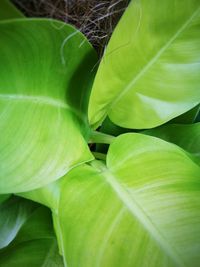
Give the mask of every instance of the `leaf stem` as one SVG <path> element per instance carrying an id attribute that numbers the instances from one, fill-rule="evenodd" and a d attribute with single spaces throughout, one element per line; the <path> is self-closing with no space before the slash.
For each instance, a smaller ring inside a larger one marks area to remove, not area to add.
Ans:
<path id="1" fill-rule="evenodd" d="M 116 137 L 107 134 L 96 131 L 92 131 L 94 132 L 91 132 L 89 143 L 98 143 L 107 144 L 111 144 L 111 143 L 114 139 Z"/>

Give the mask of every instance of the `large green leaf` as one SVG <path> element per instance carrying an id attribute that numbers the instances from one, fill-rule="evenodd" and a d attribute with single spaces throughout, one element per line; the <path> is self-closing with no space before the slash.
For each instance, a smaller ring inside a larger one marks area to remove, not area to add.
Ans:
<path id="1" fill-rule="evenodd" d="M 192 157 L 179 147 L 154 137 L 131 133 L 117 137 L 110 147 L 107 157 L 107 164 L 97 161 L 92 162 L 90 166 L 85 164 L 73 169 L 60 181 L 60 196 L 54 194 L 52 204 L 55 227 L 61 251 L 69 267 L 89 267 L 93 266 L 104 267 L 189 267 L 199 267 L 200 257 L 200 168 L 192 159 Z M 46 204 L 51 207 L 50 198 L 46 198 Z"/>
<path id="2" fill-rule="evenodd" d="M 121 20 L 115 31 L 107 48 L 96 77 L 91 96 L 89 108 L 89 117 L 91 125 L 95 128 L 100 125 L 104 118 L 108 115 L 113 122 L 122 127 L 137 129 L 151 128 L 160 125 L 185 112 L 196 106 L 200 101 L 200 32 L 200 4 L 199 0 L 184 0 L 180 1 L 172 0 L 164 0 L 158 3 L 156 0 L 133 0 Z"/>
<path id="3" fill-rule="evenodd" d="M 21 192 L 30 190 L 40 187 L 61 177 L 72 167 L 82 162 L 89 161 L 93 158 L 84 139 L 88 139 L 87 111 L 88 97 L 94 72 L 92 70 L 96 61 L 96 53 L 84 36 L 68 25 L 57 21 L 42 19 L 20 19 L 22 20 L 0 22 L 0 34 L 1 38 L 0 45 L 0 120 L 0 193 Z"/>
<path id="4" fill-rule="evenodd" d="M 32 203 L 16 197 L 12 197 L 0 205 L 0 249 L 9 245 L 11 241 L 15 238 L 17 234 L 23 225 L 36 208 L 36 204 Z"/>
<path id="5" fill-rule="evenodd" d="M 0 0 L 0 20 L 12 19 L 13 18 L 23 17 L 23 14 L 8 0 Z"/>
<path id="6" fill-rule="evenodd" d="M 59 267 L 64 266 L 61 256 L 58 253 L 58 249 L 56 240 L 52 226 L 51 219 L 51 214 L 49 210 L 43 207 L 37 207 L 26 220 L 22 226 L 15 239 L 10 245 L 0 251 L 0 266 L 9 267 L 21 266 L 26 267 L 26 266 L 43 267 Z M 26 201 L 26 206 L 30 205 L 30 209 L 33 204 Z M 19 217 L 20 219 L 20 212 Z"/>
<path id="7" fill-rule="evenodd" d="M 187 125 L 180 125 L 176 124 L 161 126 L 157 128 L 144 131 L 143 133 L 149 135 L 158 137 L 169 142 L 175 143 L 176 144 L 198 157 L 200 157 L 200 122 L 198 123 Z"/>

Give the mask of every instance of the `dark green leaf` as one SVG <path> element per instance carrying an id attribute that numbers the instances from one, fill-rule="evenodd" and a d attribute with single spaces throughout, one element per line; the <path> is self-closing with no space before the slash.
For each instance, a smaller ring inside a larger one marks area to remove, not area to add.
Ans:
<path id="1" fill-rule="evenodd" d="M 3 202 L 0 206 L 0 249 L 9 245 L 12 240 L 14 239 L 21 228 L 26 221 L 33 212 L 37 206 L 35 204 L 16 197 L 13 197 L 8 200 Z"/>
<path id="2" fill-rule="evenodd" d="M 0 193 L 0 204 L 7 200 L 11 195 L 9 194 L 5 194 L 1 195 Z"/>
<path id="3" fill-rule="evenodd" d="M 19 231 L 14 241 L 7 247 L 1 250 L 0 251 L 0 266 L 9 267 L 23 266 L 24 267 L 30 266 L 39 267 L 64 267 L 63 263 L 62 258 L 58 253 L 58 248 L 51 221 L 51 214 L 49 210 L 43 207 L 37 207 L 25 221 Z M 26 201 L 30 208 L 33 206 L 30 202 Z"/>
<path id="4" fill-rule="evenodd" d="M 179 124 L 161 126 L 157 128 L 145 131 L 142 133 L 158 137 L 169 142 L 175 143 L 175 144 L 179 146 L 198 157 L 200 157 L 200 123 L 194 123 L 196 124 L 184 125 L 177 125 Z"/>
<path id="5" fill-rule="evenodd" d="M 0 0 L 0 20 L 4 20 L 9 19 L 16 18 L 20 17 L 19 18 L 23 17 L 23 14 L 8 0 Z"/>

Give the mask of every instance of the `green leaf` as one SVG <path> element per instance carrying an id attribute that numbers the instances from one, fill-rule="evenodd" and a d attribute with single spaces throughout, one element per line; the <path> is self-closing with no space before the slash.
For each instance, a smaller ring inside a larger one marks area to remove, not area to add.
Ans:
<path id="1" fill-rule="evenodd" d="M 59 203 L 59 199 L 60 197 L 63 180 L 66 178 L 62 178 L 58 180 L 45 186 L 38 189 L 26 192 L 16 194 L 19 196 L 33 201 L 34 201 L 46 206 L 56 213 L 58 209 Z"/>
<path id="2" fill-rule="evenodd" d="M 158 4 L 156 0 L 151 1 L 147 0 L 137 0 L 131 2 L 115 31 L 106 50 L 95 80 L 90 100 L 89 111 L 89 118 L 91 125 L 95 128 L 100 125 L 107 115 L 116 124 L 122 127 L 136 129 L 144 129 L 158 126 L 186 112 L 200 103 L 200 66 L 199 62 L 200 54 L 200 4 L 199 0 L 185 0 L 181 1 L 165 0 Z"/>
<path id="3" fill-rule="evenodd" d="M 11 241 L 13 241 L 16 236 L 23 225 L 27 220 L 29 217 L 33 212 L 37 206 L 35 204 L 16 197 L 12 197 L 0 205 L 0 249 L 9 245 Z"/>
<path id="4" fill-rule="evenodd" d="M 96 61 L 96 53 L 84 36 L 72 27 L 61 22 L 44 19 L 20 19 L 22 20 L 0 22 L 0 33 L 1 37 L 0 48 L 0 111 L 1 115 L 0 122 L 0 193 L 13 193 L 26 191 L 41 187 L 59 178 L 68 172 L 73 166 L 93 159 L 85 140 L 89 138 L 89 128 L 87 122 L 87 112 L 88 98 L 94 73 L 93 68 Z"/>
<path id="5" fill-rule="evenodd" d="M 131 132 L 134 130 L 120 127 L 113 123 L 112 122 L 108 117 L 104 120 L 104 121 L 100 129 L 101 131 L 101 132 L 115 136 L 117 136 L 121 134 L 126 133 L 131 131 Z"/>
<path id="6" fill-rule="evenodd" d="M 57 210 L 55 210 L 55 197 L 53 203 L 54 224 L 62 254 L 70 267 L 89 267 L 93 266 L 104 267 L 139 267 L 143 266 L 154 267 L 198 267 L 200 258 L 200 169 L 190 155 L 176 145 L 168 143 L 160 139 L 140 134 L 129 133 L 116 138 L 109 148 L 106 165 L 99 161 L 93 161 L 90 166 L 85 164 L 75 168 L 60 180 L 60 196 L 57 203 Z"/>
<path id="7" fill-rule="evenodd" d="M 200 110 L 197 116 L 196 121 L 196 122 L 200 122 Z"/>
<path id="8" fill-rule="evenodd" d="M 20 17 L 18 18 L 24 17 L 22 13 L 8 0 L 0 0 L 0 20 L 3 20 L 16 18 Z"/>
<path id="9" fill-rule="evenodd" d="M 175 118 L 168 122 L 171 124 L 189 124 L 194 123 L 197 117 L 200 110 L 200 106 L 198 104 L 197 106 L 185 113 Z"/>
<path id="10" fill-rule="evenodd" d="M 58 253 L 58 249 L 56 239 L 53 230 L 51 220 L 51 214 L 49 210 L 43 207 L 37 207 L 26 220 L 17 235 L 14 241 L 7 247 L 1 250 L 0 251 L 0 266 L 8 267 L 23 266 L 23 267 L 28 266 L 46 267 L 53 266 L 59 267 L 64 266 L 61 256 Z M 33 204 L 27 201 L 26 206 L 28 203 L 30 208 Z M 19 216 L 20 219 L 20 213 Z"/>
<path id="11" fill-rule="evenodd" d="M 200 123 L 194 123 L 196 124 L 180 125 L 176 124 L 168 125 L 161 126 L 157 128 L 144 131 L 142 132 L 145 134 L 161 138 L 161 139 L 174 143 L 179 146 L 198 157 L 200 157 Z"/>
<path id="12" fill-rule="evenodd" d="M 110 135 L 117 136 L 124 133 L 131 132 L 143 132 L 143 130 L 139 130 L 133 129 L 124 128 L 120 127 L 115 124 L 107 117 L 102 124 L 100 130 L 102 132 Z M 189 124 L 194 123 L 197 119 L 200 107 L 198 106 L 179 116 L 170 121 L 165 125 L 172 124 Z M 147 130 L 147 132 L 152 130 L 150 129 L 151 130 Z M 153 131 L 155 130 L 153 129 L 152 129 Z"/>
<path id="13" fill-rule="evenodd" d="M 100 131 L 106 134 L 112 135 L 113 136 L 117 136 L 121 134 L 131 132 L 136 131 L 138 130 L 134 130 L 120 127 L 113 123 L 112 122 L 109 118 L 110 117 L 107 117 L 102 124 L 100 128 Z M 101 144 L 96 144 L 96 151 L 100 152 L 107 153 L 108 147 L 108 145 L 99 143 Z"/>
<path id="14" fill-rule="evenodd" d="M 63 238 L 61 233 L 60 235 L 60 223 L 58 215 L 59 204 L 61 193 L 63 182 L 65 178 L 61 178 L 61 179 L 49 184 L 48 185 L 32 191 L 16 194 L 19 196 L 39 203 L 46 206 L 52 210 L 52 211 L 54 226 L 57 232 L 57 238 L 59 249 L 60 254 L 62 255 L 64 254 L 63 243 Z"/>
<path id="15" fill-rule="evenodd" d="M 7 200 L 11 195 L 9 194 L 2 194 L 4 195 L 0 195 L 0 204 Z"/>

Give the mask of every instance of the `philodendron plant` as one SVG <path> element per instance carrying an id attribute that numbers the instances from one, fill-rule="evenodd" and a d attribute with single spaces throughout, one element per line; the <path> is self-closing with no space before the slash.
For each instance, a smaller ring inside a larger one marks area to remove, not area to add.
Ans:
<path id="1" fill-rule="evenodd" d="M 101 60 L 100 65 L 94 49 L 84 36 L 70 25 L 51 19 L 25 18 L 8 0 L 0 0 L 0 260 L 1 267 L 40 267 L 58 266 L 73 267 L 200 267 L 200 126 L 199 117 L 200 87 L 200 0 L 162 0 L 132 0 L 115 30 Z"/>

